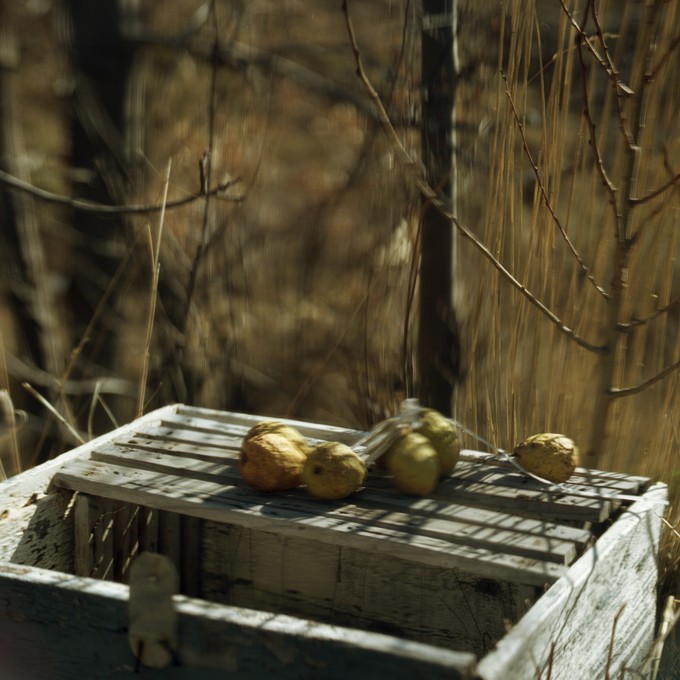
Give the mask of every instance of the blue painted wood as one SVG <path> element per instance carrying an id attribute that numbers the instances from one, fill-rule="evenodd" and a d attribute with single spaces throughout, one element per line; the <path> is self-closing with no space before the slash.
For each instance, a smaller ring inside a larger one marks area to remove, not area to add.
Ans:
<path id="1" fill-rule="evenodd" d="M 355 680 L 388 677 L 392 680 L 422 678 L 473 679 L 476 660 L 473 654 L 453 652 L 388 636 L 332 626 L 286 616 L 225 606 L 181 597 L 175 597 L 179 618 L 179 643 L 178 664 L 162 670 L 143 668 L 141 677 L 135 673 L 135 660 L 127 639 L 127 608 L 128 588 L 124 585 L 71 576 L 67 574 L 5 563 L 0 565 L 0 677 L 4 680 L 71 680 L 81 678 L 106 680 L 129 677 L 170 680 L 301 679 Z"/>

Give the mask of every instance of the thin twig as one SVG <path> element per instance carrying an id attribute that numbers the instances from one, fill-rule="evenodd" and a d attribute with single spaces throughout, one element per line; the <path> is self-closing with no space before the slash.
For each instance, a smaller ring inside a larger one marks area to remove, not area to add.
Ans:
<path id="1" fill-rule="evenodd" d="M 680 360 L 678 360 L 650 378 L 634 386 L 622 388 L 611 388 L 607 391 L 611 397 L 621 397 L 633 395 L 643 391 L 655 383 L 665 378 L 673 372 L 680 369 Z"/>
<path id="2" fill-rule="evenodd" d="M 151 350 L 151 344 L 158 294 L 158 286 L 160 274 L 160 251 L 166 210 L 162 209 L 160 216 L 155 245 L 149 230 L 149 242 L 151 254 L 152 274 L 151 292 L 144 347 L 144 354 L 138 394 L 137 417 L 141 417 L 144 411 L 147 379 Z M 168 162 L 164 186 L 163 203 L 167 200 L 172 162 L 172 158 Z"/>
<path id="3" fill-rule="evenodd" d="M 591 113 L 588 93 L 587 88 L 587 69 L 583 53 L 582 44 L 579 40 L 577 53 L 579 57 L 579 61 L 581 72 L 580 84 L 581 84 L 585 118 L 589 133 L 590 146 L 595 162 L 596 168 L 609 195 L 611 204 L 615 214 L 617 225 L 618 223 L 617 190 L 610 178 L 604 165 L 604 162 L 598 147 L 595 126 Z"/>
<path id="4" fill-rule="evenodd" d="M 44 407 L 48 409 L 52 414 L 67 430 L 79 444 L 83 444 L 86 442 L 83 438 L 77 431 L 72 424 L 67 421 L 62 414 L 61 414 L 39 393 L 28 383 L 23 383 L 22 387 L 41 403 Z"/>
<path id="5" fill-rule="evenodd" d="M 402 161 L 408 166 L 416 166 L 416 161 L 406 149 L 400 139 L 383 104 L 379 95 L 368 78 L 363 65 L 353 25 L 349 14 L 348 1 L 343 0 L 342 7 L 351 44 L 354 55 L 356 67 L 356 73 L 363 84 L 377 109 L 380 121 L 402 158 Z"/>
<path id="6" fill-rule="evenodd" d="M 584 31 L 567 6 L 564 0 L 560 0 L 560 3 L 571 24 L 577 31 L 581 39 L 596 60 L 609 77 L 614 77 L 617 83 L 617 87 L 625 94 L 629 95 L 634 94 L 634 91 L 620 80 L 617 76 L 616 70 L 610 65 L 611 61 L 608 57 L 604 58 L 600 55 L 592 40 Z"/>
<path id="7" fill-rule="evenodd" d="M 639 198 L 630 198 L 629 201 L 632 205 L 641 205 L 656 198 L 669 189 L 675 186 L 677 186 L 680 181 L 680 174 L 677 174 L 655 190 L 643 197 Z"/>
<path id="8" fill-rule="evenodd" d="M 606 354 L 607 346 L 592 344 L 569 327 L 530 291 L 514 277 L 483 243 L 468 228 L 461 224 L 448 207 L 446 200 L 438 195 L 431 185 L 420 176 L 416 175 L 415 183 L 420 192 L 430 203 L 435 208 L 457 228 L 460 234 L 470 241 L 479 252 L 495 267 L 502 277 L 524 296 L 527 300 L 543 314 L 562 332 L 583 348 L 598 354 Z M 360 53 L 348 9 L 348 1 L 344 0 L 342 6 L 355 59 L 357 74 L 378 109 L 381 122 L 387 134 L 394 142 L 405 164 L 412 169 L 418 168 L 418 164 L 402 144 L 378 95 L 367 76 L 363 67 Z"/>
<path id="9" fill-rule="evenodd" d="M 595 288 L 606 300 L 610 296 L 605 289 L 597 283 L 583 259 L 576 249 L 553 208 L 544 185 L 539 169 L 530 151 L 526 137 L 523 124 L 519 116 L 511 93 L 508 84 L 506 75 L 502 72 L 501 73 L 505 86 L 505 92 L 511 107 L 513 115 L 521 137 L 525 154 L 535 175 L 538 187 L 546 207 L 569 249 L 581 268 L 582 272 Z"/>
<path id="10" fill-rule="evenodd" d="M 656 310 L 651 314 L 643 319 L 633 319 L 626 323 L 621 323 L 617 324 L 617 330 L 623 332 L 627 332 L 639 326 L 646 325 L 661 315 L 669 312 L 680 305 L 680 296 L 677 296 L 666 305 Z"/>
<path id="11" fill-rule="evenodd" d="M 605 680 L 609 680 L 610 676 L 610 669 L 613 658 L 614 646 L 616 630 L 618 622 L 626 606 L 625 602 L 619 609 L 614 618 L 608 651 L 607 661 L 605 671 Z"/>
<path id="12" fill-rule="evenodd" d="M 205 194 L 202 189 L 181 199 L 173 199 L 166 204 L 116 205 L 110 205 L 84 199 L 74 198 L 55 193 L 39 188 L 0 169 L 0 182 L 14 189 L 31 195 L 46 202 L 67 206 L 79 211 L 103 214 L 145 214 L 183 207 L 205 197 Z M 239 177 L 220 184 L 209 191 L 210 195 L 232 202 L 243 202 L 244 196 L 226 196 L 222 193 L 241 181 Z"/>

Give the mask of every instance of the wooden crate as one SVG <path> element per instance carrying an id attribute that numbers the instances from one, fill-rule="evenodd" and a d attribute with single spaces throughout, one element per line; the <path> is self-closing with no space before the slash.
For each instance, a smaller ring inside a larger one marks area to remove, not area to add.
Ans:
<path id="1" fill-rule="evenodd" d="M 136 662 L 127 638 L 128 579 L 131 564 L 141 551 L 168 555 L 179 573 L 181 594 L 173 598 L 179 622 L 177 663 L 161 671 L 145 668 L 143 673 L 172 678 L 346 678 L 348 673 L 358 677 L 533 678 L 613 677 L 642 667 L 654 636 L 658 545 L 666 488 L 645 478 L 582 469 L 573 481 L 577 489 L 632 495 L 639 501 L 616 501 L 553 493 L 486 454 L 466 451 L 455 471 L 426 499 L 398 494 L 381 472 L 371 476 L 368 486 L 342 503 L 311 500 L 302 489 L 283 494 L 262 494 L 243 484 L 236 465 L 242 436 L 260 417 L 172 405 L 0 485 L 0 678 L 122 677 L 134 671 Z M 357 441 L 362 433 L 335 427 L 291 421 L 311 440 Z"/>

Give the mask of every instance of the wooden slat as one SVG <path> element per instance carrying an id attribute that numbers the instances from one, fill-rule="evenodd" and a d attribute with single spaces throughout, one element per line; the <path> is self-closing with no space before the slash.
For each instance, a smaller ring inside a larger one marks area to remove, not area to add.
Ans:
<path id="1" fill-rule="evenodd" d="M 193 430 L 217 434 L 235 434 L 241 438 L 249 428 L 263 420 L 271 419 L 292 424 L 308 438 L 323 440 L 335 440 L 351 444 L 365 435 L 363 431 L 274 417 L 218 411 L 181 405 L 173 415 L 162 422 L 176 431 Z M 607 471 L 578 468 L 573 479 L 574 483 L 586 482 L 591 485 L 615 488 L 624 493 L 641 493 L 650 485 L 651 480 L 645 477 Z M 498 465 L 507 470 L 514 470 L 509 465 L 494 454 L 468 450 L 463 450 L 461 454 L 463 459 L 463 464 L 472 460 L 487 465 Z"/>
<path id="2" fill-rule="evenodd" d="M 332 511 L 324 510 L 327 516 L 343 515 L 363 523 L 381 524 L 390 527 L 407 527 L 414 532 L 426 533 L 452 542 L 491 549 L 564 564 L 570 563 L 590 538 L 590 533 L 583 530 L 560 526 L 543 521 L 530 520 L 491 511 L 442 502 L 407 498 L 397 493 L 378 493 L 368 488 L 354 495 L 351 500 L 357 504 L 345 504 Z M 201 461 L 137 450 L 119 449 L 115 446 L 105 446 L 92 452 L 92 460 L 157 472 L 174 474 L 217 483 L 243 484 L 234 465 L 206 464 Z M 290 506 L 295 502 L 297 507 L 301 504 L 307 508 L 306 512 L 320 512 L 325 506 L 307 499 L 303 491 L 280 501 Z"/>
<path id="3" fill-rule="evenodd" d="M 93 572 L 94 548 L 92 533 L 96 518 L 94 518 L 89 496 L 82 494 L 77 494 L 74 504 L 74 572 L 76 576 L 90 577 Z"/>
<path id="4" fill-rule="evenodd" d="M 440 483 L 432 496 L 444 500 L 449 496 L 479 507 L 496 508 L 537 517 L 547 517 L 567 521 L 600 522 L 609 517 L 614 508 L 620 505 L 619 501 L 585 498 L 578 496 L 547 491 L 543 485 L 511 470 L 504 471 L 497 468 L 481 469 L 477 466 L 459 465 L 449 478 Z M 184 430 L 181 439 L 174 438 L 169 441 L 159 435 L 155 438 L 139 436 L 117 442 L 117 446 L 127 449 L 130 455 L 142 450 L 156 453 L 164 457 L 168 454 L 183 456 L 188 460 L 187 465 L 200 476 L 207 468 L 194 464 L 192 460 L 212 461 L 218 466 L 231 466 L 236 464 L 237 448 L 240 444 L 240 438 L 230 435 L 212 435 L 213 440 L 206 440 L 206 450 L 201 452 L 200 445 L 202 434 L 196 434 L 194 444 L 192 438 L 186 439 Z M 223 449 L 216 448 L 214 438 L 226 442 Z M 628 487 L 624 490 L 629 493 L 632 488 Z M 575 490 L 587 488 L 582 485 Z"/>
<path id="5" fill-rule="evenodd" d="M 157 552 L 159 539 L 158 520 L 159 511 L 155 509 L 143 506 L 139 506 L 138 525 L 138 530 L 139 552 L 147 551 L 150 552 Z"/>
<path id="6" fill-rule="evenodd" d="M 283 534 L 299 535 L 300 531 L 306 531 L 317 540 L 336 543 L 340 541 L 355 547 L 376 551 L 426 563 L 467 569 L 484 576 L 513 580 L 530 585 L 541 585 L 552 582 L 564 572 L 564 566 L 523 557 L 453 544 L 449 541 L 400 528 L 389 528 L 360 523 L 356 520 L 320 513 L 319 506 L 312 501 L 295 501 L 292 506 L 285 503 L 285 497 L 256 494 L 243 487 L 198 480 L 96 462 L 78 461 L 67 465 L 55 475 L 54 482 L 66 488 L 105 497 L 113 495 L 119 500 L 219 522 L 236 522 L 245 526 L 271 529 Z"/>
<path id="7" fill-rule="evenodd" d="M 641 494 L 648 488 L 651 482 L 650 478 L 607 471 L 577 468 L 574 474 L 569 480 L 569 486 L 577 486 L 581 485 L 629 494 Z M 463 450 L 457 468 L 464 469 L 468 467 L 473 467 L 486 469 L 494 468 L 515 474 L 520 474 L 513 466 L 497 455 L 468 450 Z"/>
<path id="8" fill-rule="evenodd" d="M 523 493 L 519 495 L 482 487 L 476 488 L 483 496 L 488 490 L 490 507 L 494 507 L 499 500 L 494 495 L 500 495 L 503 506 L 524 513 L 531 513 L 533 502 L 546 490 L 543 485 L 523 475 L 506 462 L 501 462 L 496 455 L 467 451 L 462 452 L 464 460 L 460 462 L 453 474 L 455 478 L 464 479 L 485 478 L 481 483 L 520 489 Z M 252 425 L 263 420 L 263 416 L 210 411 L 194 408 L 180 407 L 177 414 L 163 421 L 168 439 L 174 442 L 199 441 L 203 437 L 207 446 L 220 446 L 226 449 L 237 449 L 242 437 Z M 536 514 L 547 514 L 569 521 L 601 522 L 620 506 L 620 500 L 585 499 L 579 496 L 553 493 L 548 501 Z M 631 476 L 608 472 L 580 469 L 570 482 L 576 492 L 584 490 L 605 490 L 611 493 L 638 494 L 651 483 L 648 478 Z M 295 426 L 313 441 L 336 439 L 351 444 L 365 434 L 359 431 L 282 419 Z M 514 496 L 519 503 L 507 499 Z M 474 496 L 469 502 L 475 502 Z M 474 465 L 471 461 L 482 464 Z"/>
<path id="9" fill-rule="evenodd" d="M 591 533 L 570 524 L 603 522 L 621 502 L 547 491 L 545 486 L 523 475 L 491 454 L 463 451 L 461 462 L 450 476 L 442 481 L 429 499 L 410 498 L 397 492 L 383 472 L 372 473 L 367 487 L 350 498 L 347 503 L 323 504 L 308 499 L 302 490 L 283 495 L 261 495 L 244 485 L 238 472 L 237 462 L 242 438 L 251 426 L 267 417 L 180 406 L 174 411 L 166 411 L 159 420 L 144 422 L 114 441 L 109 440 L 89 451 L 94 466 L 83 469 L 75 462 L 56 475 L 54 480 L 72 489 L 97 489 L 97 494 L 114 499 L 135 498 L 142 505 L 194 516 L 261 527 L 263 519 L 278 518 L 277 531 L 312 530 L 317 533 L 330 532 L 325 541 L 348 540 L 349 532 L 374 541 L 379 534 L 382 544 L 393 540 L 400 550 L 425 550 L 430 560 L 437 549 L 471 560 L 476 551 L 488 552 L 486 569 L 496 556 L 503 571 L 503 560 L 514 559 L 525 560 L 532 575 L 525 583 L 534 584 L 545 577 L 547 565 L 569 565 L 592 541 Z M 584 470 L 574 491 L 599 488 L 622 493 L 634 493 L 645 487 L 649 479 Z M 354 430 L 276 418 L 294 425 L 311 441 L 336 440 L 352 444 L 365 434 Z M 90 475 L 78 482 L 78 474 Z M 517 570 L 517 563 L 511 563 L 510 570 Z"/>
<path id="10" fill-rule="evenodd" d="M 275 420 L 293 425 L 306 437 L 337 441 L 345 443 L 352 443 L 363 436 L 363 432 L 346 428 L 274 417 L 211 410 L 180 405 L 171 418 L 173 426 L 184 427 L 204 423 L 207 429 L 223 430 L 225 426 L 230 430 L 235 426 L 242 428 L 244 432 L 255 424 L 264 420 Z"/>

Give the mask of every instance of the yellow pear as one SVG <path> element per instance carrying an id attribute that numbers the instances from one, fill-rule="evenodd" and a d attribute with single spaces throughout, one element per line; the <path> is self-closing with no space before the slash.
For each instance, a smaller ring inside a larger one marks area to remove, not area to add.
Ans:
<path id="1" fill-rule="evenodd" d="M 264 491 L 279 491 L 291 489 L 300 485 L 302 480 L 302 471 L 307 455 L 299 446 L 291 441 L 289 437 L 276 431 L 267 431 L 245 438 L 241 446 L 239 461 L 239 470 L 244 481 L 256 489 Z"/>
<path id="2" fill-rule="evenodd" d="M 427 496 L 433 491 L 437 484 L 440 473 L 440 465 L 437 453 L 431 443 L 424 435 L 414 432 L 409 432 L 396 441 L 386 455 L 386 464 L 388 472 L 392 475 L 392 480 L 395 486 L 403 493 L 421 496 Z"/>
<path id="3" fill-rule="evenodd" d="M 251 427 L 244 437 L 244 441 L 262 434 L 274 432 L 287 437 L 292 443 L 299 447 L 301 451 L 307 454 L 312 451 L 312 447 L 307 441 L 303 435 L 293 426 L 274 420 L 262 421 Z"/>
<path id="4" fill-rule="evenodd" d="M 565 482 L 571 477 L 579 463 L 579 451 L 573 440 L 561 434 L 549 433 L 541 433 L 529 437 L 516 446 L 513 451 L 513 455 L 522 468 L 531 473 L 549 481 L 557 483 Z"/>
<path id="5" fill-rule="evenodd" d="M 440 465 L 440 476 L 445 476 L 451 473 L 455 467 L 460 455 L 460 446 L 456 429 L 452 422 L 436 410 L 426 408 L 420 415 L 420 424 L 415 431 L 425 436 L 430 442 L 437 453 Z"/>
<path id="6" fill-rule="evenodd" d="M 336 500 L 344 498 L 356 491 L 364 483 L 366 476 L 366 468 L 361 458 L 348 446 L 341 443 L 329 442 L 318 445 L 307 457 L 303 468 L 302 479 L 311 495 L 326 500 Z"/>

